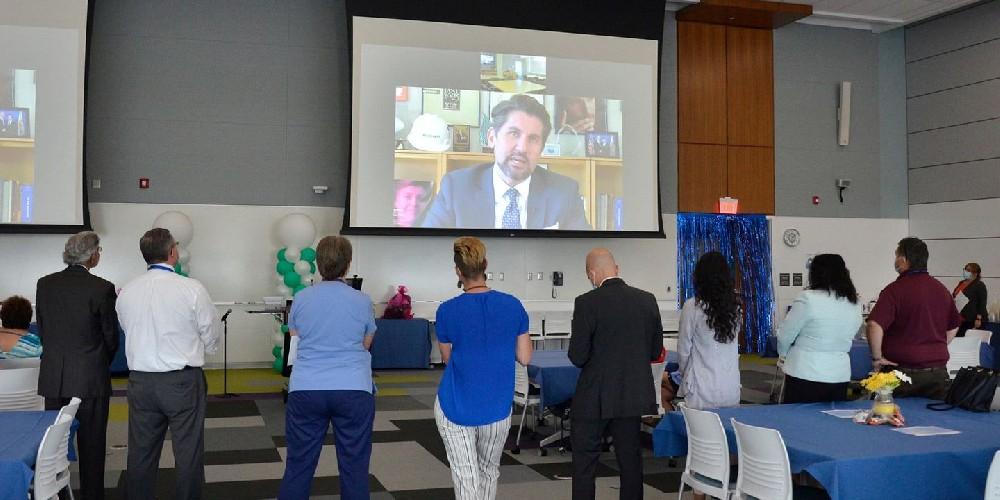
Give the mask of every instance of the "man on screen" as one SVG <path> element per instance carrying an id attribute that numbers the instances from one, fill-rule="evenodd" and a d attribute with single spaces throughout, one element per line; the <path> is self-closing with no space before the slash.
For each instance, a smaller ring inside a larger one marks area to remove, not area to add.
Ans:
<path id="1" fill-rule="evenodd" d="M 551 128 L 551 118 L 543 105 L 533 98 L 525 95 L 516 95 L 494 107 L 491 114 L 491 123 L 487 133 L 488 145 L 494 149 L 494 163 L 479 165 L 450 172 L 442 179 L 441 187 L 423 223 L 423 227 L 436 228 L 539 229 L 591 230 L 586 220 L 577 182 L 567 177 L 536 166 Z"/>

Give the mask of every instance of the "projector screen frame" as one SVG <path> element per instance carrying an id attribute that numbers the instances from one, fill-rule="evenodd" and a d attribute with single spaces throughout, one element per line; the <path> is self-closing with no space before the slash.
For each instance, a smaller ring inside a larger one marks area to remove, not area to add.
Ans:
<path id="1" fill-rule="evenodd" d="M 347 0 L 346 5 L 348 69 L 349 67 L 348 93 L 353 96 L 354 76 L 354 32 L 353 21 L 355 17 L 362 17 L 452 23 L 456 24 L 525 29 L 652 40 L 657 42 L 656 102 L 657 108 L 656 117 L 659 124 L 662 81 L 663 24 L 666 3 L 662 0 L 625 0 L 617 3 L 607 0 L 588 0 L 573 4 L 577 11 L 575 16 L 562 16 L 557 3 L 552 9 L 534 0 L 511 0 L 505 3 L 507 13 L 498 13 L 494 2 L 449 0 L 433 2 L 433 9 L 426 3 L 397 2 L 393 0 Z M 659 126 L 657 130 L 655 175 L 656 191 L 657 229 L 621 231 L 520 229 L 516 230 L 488 228 L 416 228 L 352 226 L 350 221 L 353 175 L 353 136 L 347 156 L 350 173 L 346 187 L 345 207 L 341 235 L 405 236 L 433 236 L 450 237 L 466 235 L 489 237 L 530 238 L 636 238 L 662 239 L 666 237 L 663 227 L 660 168 Z M 608 23 L 609 19 L 621 20 L 621 12 L 632 9 L 634 18 L 658 19 L 658 23 L 648 21 L 641 26 L 637 25 Z M 534 17 L 516 15 L 528 9 L 535 10 L 541 9 L 541 15 Z M 351 119 L 354 124 L 354 105 L 352 97 Z"/>
<path id="2" fill-rule="evenodd" d="M 87 0 L 87 11 L 85 27 L 84 65 L 83 72 L 83 98 L 81 118 L 82 122 L 81 149 L 81 158 L 82 224 L 20 224 L 0 223 L 0 234 L 72 234 L 83 231 L 93 230 L 89 211 L 89 201 L 87 185 L 87 118 L 87 103 L 89 98 L 88 91 L 91 50 L 91 39 L 93 27 L 94 11 L 94 0 Z"/>

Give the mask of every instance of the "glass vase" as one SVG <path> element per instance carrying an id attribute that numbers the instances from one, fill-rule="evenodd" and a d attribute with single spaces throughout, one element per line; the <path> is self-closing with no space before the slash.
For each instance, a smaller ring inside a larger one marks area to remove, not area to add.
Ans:
<path id="1" fill-rule="evenodd" d="M 876 391 L 872 407 L 872 416 L 891 417 L 895 414 L 896 408 L 893 398 L 892 389 L 883 388 Z"/>

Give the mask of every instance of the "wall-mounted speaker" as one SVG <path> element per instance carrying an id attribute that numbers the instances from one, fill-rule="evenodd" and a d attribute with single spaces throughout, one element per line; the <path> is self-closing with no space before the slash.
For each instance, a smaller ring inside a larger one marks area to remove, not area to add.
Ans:
<path id="1" fill-rule="evenodd" d="M 838 113 L 838 143 L 841 147 L 849 145 L 850 133 L 851 99 L 851 81 L 842 81 L 840 85 Z"/>

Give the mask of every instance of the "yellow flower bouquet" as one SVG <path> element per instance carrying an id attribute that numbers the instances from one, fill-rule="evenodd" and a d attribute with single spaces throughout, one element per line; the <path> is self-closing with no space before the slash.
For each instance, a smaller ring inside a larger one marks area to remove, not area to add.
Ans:
<path id="1" fill-rule="evenodd" d="M 899 427 L 904 425 L 905 421 L 892 397 L 892 391 L 904 382 L 912 384 L 912 378 L 897 370 L 885 372 L 874 372 L 861 382 L 862 387 L 874 394 L 872 409 L 855 420 L 861 423 L 866 423 L 870 425 L 876 425 L 887 423 Z"/>

